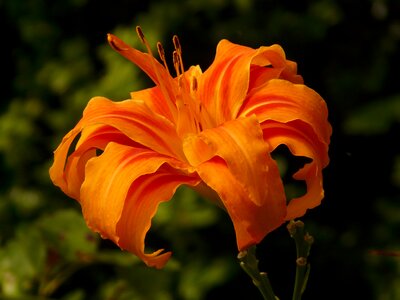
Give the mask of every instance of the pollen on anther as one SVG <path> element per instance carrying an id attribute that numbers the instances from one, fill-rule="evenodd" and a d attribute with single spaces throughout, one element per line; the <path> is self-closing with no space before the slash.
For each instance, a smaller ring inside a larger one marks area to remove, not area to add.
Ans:
<path id="1" fill-rule="evenodd" d="M 163 47 L 161 43 L 159 42 L 157 42 L 157 47 L 160 58 L 163 61 L 165 61 L 165 52 Z"/>
<path id="2" fill-rule="evenodd" d="M 159 55 L 160 58 L 163 63 L 163 64 L 165 68 L 168 73 L 169 74 L 170 74 L 168 66 L 166 61 L 165 52 L 163 47 L 161 43 L 159 42 L 157 42 L 157 48 Z"/>
<path id="3" fill-rule="evenodd" d="M 178 36 L 176 35 L 174 35 L 173 38 L 173 43 L 176 51 L 180 54 L 181 54 L 181 47 Z"/>
<path id="4" fill-rule="evenodd" d="M 137 34 L 141 41 L 141 42 L 145 44 L 146 42 L 146 40 L 143 32 L 140 26 L 136 26 L 136 30 Z"/>
<path id="5" fill-rule="evenodd" d="M 175 70 L 177 74 L 178 77 L 180 74 L 180 57 L 177 51 L 175 51 L 177 50 L 173 51 L 173 62 Z"/>

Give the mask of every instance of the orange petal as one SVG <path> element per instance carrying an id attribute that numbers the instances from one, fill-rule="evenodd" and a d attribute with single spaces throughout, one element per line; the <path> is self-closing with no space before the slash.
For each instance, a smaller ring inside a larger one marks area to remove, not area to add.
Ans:
<path id="1" fill-rule="evenodd" d="M 150 266 L 161 268 L 169 258 L 170 253 L 160 254 L 162 249 L 148 255 L 144 251 L 144 242 L 146 234 L 150 227 L 151 221 L 157 210 L 159 203 L 170 199 L 178 186 L 182 184 L 195 185 L 200 181 L 198 177 L 194 177 L 187 172 L 187 165 L 176 160 L 159 154 L 154 151 L 126 146 L 114 143 L 109 143 L 101 155 L 92 159 L 87 163 L 85 180 L 81 189 L 81 202 L 83 214 L 88 225 L 92 230 L 101 234 L 103 238 L 109 238 L 122 248 L 135 254 Z"/>
<path id="2" fill-rule="evenodd" d="M 328 145 L 332 130 L 328 120 L 328 113 L 326 104 L 322 97 L 313 90 L 302 84 L 294 84 L 285 80 L 278 79 L 274 79 L 258 89 L 252 91 L 248 96 L 240 111 L 239 116 L 248 116 L 255 114 L 261 123 L 270 120 L 286 123 L 295 120 L 301 120 L 310 125 L 317 135 L 320 141 Z"/>
<path id="3" fill-rule="evenodd" d="M 214 116 L 216 124 L 220 124 L 227 120 L 232 119 L 232 112 L 235 108 L 235 103 L 239 103 L 243 100 L 248 88 L 249 75 L 248 71 L 254 50 L 250 48 L 234 44 L 226 40 L 222 40 L 218 45 L 216 55 L 214 61 L 211 65 L 204 73 L 199 82 L 199 97 L 209 113 Z"/>
<path id="4" fill-rule="evenodd" d="M 145 72 L 157 86 L 158 90 L 151 90 L 146 92 L 160 92 L 162 96 L 158 100 L 157 107 L 159 108 L 159 112 L 162 112 L 164 116 L 170 120 L 174 120 L 175 100 L 174 100 L 178 87 L 169 73 L 169 71 L 157 60 L 152 56 L 151 52 L 147 53 L 142 52 L 133 48 L 117 37 L 111 34 L 108 34 L 108 39 L 109 43 L 114 50 L 135 64 Z"/>
<path id="5" fill-rule="evenodd" d="M 160 78 L 169 83 L 169 75 L 167 71 L 163 65 L 159 63 L 156 59 L 147 53 L 144 53 L 138 50 L 133 48 L 117 37 L 111 34 L 108 34 L 108 39 L 110 46 L 120 54 L 135 64 L 147 74 L 152 80 L 152 81 L 158 85 L 160 84 Z"/>
<path id="6" fill-rule="evenodd" d="M 135 143 L 116 129 L 106 125 L 99 124 L 84 128 L 81 133 L 80 138 L 76 145 L 76 150 L 70 154 L 65 165 L 64 171 L 65 187 L 64 192 L 72 198 L 79 200 L 80 188 L 85 176 L 85 166 L 88 160 L 96 155 L 96 149 L 103 150 L 109 142 L 116 142 L 122 144 L 134 146 Z"/>
<path id="7" fill-rule="evenodd" d="M 305 180 L 307 187 L 307 191 L 305 195 L 291 200 L 288 205 L 288 209 L 286 219 L 289 220 L 303 216 L 307 209 L 313 208 L 319 205 L 324 196 L 322 170 L 328 162 L 326 145 L 320 143 L 310 127 L 300 121 L 293 121 L 286 124 L 274 122 L 266 122 L 261 125 L 264 132 L 264 137 L 273 148 L 285 143 L 288 147 L 293 155 L 311 158 L 312 162 L 308 163 L 293 176 L 296 180 Z"/>
<path id="8" fill-rule="evenodd" d="M 238 249 L 242 250 L 261 241 L 265 235 L 283 223 L 286 212 L 285 197 L 283 187 L 275 161 L 270 157 L 268 144 L 263 140 L 262 132 L 256 117 L 250 117 L 227 122 L 217 128 L 205 130 L 201 134 L 188 136 L 184 141 L 183 145 L 185 154 L 189 162 L 193 165 L 203 181 L 219 195 L 233 222 L 237 237 Z"/>
<path id="9" fill-rule="evenodd" d="M 174 121 L 170 113 L 169 108 L 162 92 L 160 88 L 157 86 L 155 87 L 146 89 L 133 92 L 132 91 L 130 95 L 133 100 L 139 100 L 144 101 L 149 108 L 154 112 L 160 115 L 167 117 L 170 121 Z"/>
<path id="10" fill-rule="evenodd" d="M 180 140 L 175 131 L 174 125 L 165 118 L 156 114 L 140 100 L 128 100 L 120 102 L 113 102 L 107 99 L 100 97 L 96 97 L 89 102 L 82 119 L 79 125 L 82 127 L 94 124 L 105 124 L 116 128 L 121 132 L 134 141 L 159 153 L 173 156 L 182 154 L 180 144 Z"/>
<path id="11" fill-rule="evenodd" d="M 294 175 L 297 180 L 305 180 L 307 185 L 307 193 L 303 196 L 290 201 L 286 218 L 291 219 L 304 215 L 307 209 L 319 205 L 323 197 L 322 170 L 329 162 L 328 149 L 332 129 L 327 119 L 328 113 L 325 101 L 314 91 L 304 85 L 296 84 L 281 79 L 274 79 L 249 94 L 240 112 L 241 116 L 257 115 L 264 133 L 264 138 L 274 149 L 281 144 L 286 144 L 294 155 L 304 156 L 314 160 Z"/>
<path id="12" fill-rule="evenodd" d="M 258 67 L 253 77 L 257 77 L 262 82 L 271 78 L 278 78 L 284 73 L 285 77 L 296 78 L 292 80 L 301 80 L 301 77 L 295 75 L 296 69 L 294 63 L 286 61 L 284 52 L 280 46 L 276 45 L 268 47 L 262 47 L 256 50 L 251 48 L 231 43 L 227 40 L 223 40 L 218 44 L 216 55 L 212 64 L 204 73 L 199 83 L 200 97 L 202 102 L 211 115 L 215 115 L 216 123 L 220 124 L 227 120 L 235 118 L 240 107 L 249 89 L 251 83 L 254 84 L 257 80 L 253 78 L 250 83 L 250 72 L 255 71 L 254 66 Z M 263 66 L 264 72 L 259 69 Z M 271 68 L 264 68 L 266 66 Z"/>
<path id="13" fill-rule="evenodd" d="M 116 139 L 120 140 L 122 135 L 133 142 L 160 153 L 172 156 L 184 157 L 180 146 L 181 141 L 177 135 L 173 124 L 163 117 L 154 113 L 141 101 L 128 100 L 120 102 L 113 102 L 104 98 L 98 97 L 92 99 L 88 104 L 80 121 L 63 139 L 54 154 L 54 162 L 50 170 L 50 176 L 55 185 L 59 186 L 65 193 L 76 198 L 76 190 L 80 190 L 78 186 L 73 187 L 69 186 L 67 176 L 64 172 L 66 169 L 66 160 L 72 144 L 75 140 L 79 133 L 83 132 L 77 145 L 81 144 L 90 137 L 93 138 L 92 143 L 93 148 L 103 149 L 108 138 L 112 141 Z M 109 137 L 100 139 L 88 134 L 85 137 L 85 132 L 91 132 L 100 125 L 104 125 L 115 129 L 113 134 L 114 138 Z M 79 153 L 71 157 L 71 163 L 83 154 Z M 71 171 L 76 167 L 70 167 Z"/>
<path id="14" fill-rule="evenodd" d="M 76 199 L 76 193 L 73 188 L 68 187 L 68 183 L 66 178 L 65 169 L 66 161 L 70 147 L 79 132 L 79 129 L 74 129 L 67 133 L 64 137 L 61 143 L 54 152 L 54 160 L 52 165 L 49 170 L 49 174 L 52 181 L 54 185 L 58 186 L 64 193 Z"/>

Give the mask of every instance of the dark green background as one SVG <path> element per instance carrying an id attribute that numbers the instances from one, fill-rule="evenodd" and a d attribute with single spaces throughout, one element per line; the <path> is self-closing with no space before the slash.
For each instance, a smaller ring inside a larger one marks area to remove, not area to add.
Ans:
<path id="1" fill-rule="evenodd" d="M 400 157 L 399 153 L 400 88 L 400 2 L 393 0 L 316 0 L 312 1 L 212 0 L 170 1 L 86 0 L 1 0 L 0 4 L 1 48 L 0 159 L 0 299 L 119 299 L 262 299 L 238 265 L 234 233 L 229 218 L 220 210 L 187 190 L 180 190 L 176 198 L 161 208 L 150 233 L 149 245 L 174 250 L 173 258 L 162 271 L 149 269 L 131 255 L 120 251 L 110 242 L 101 240 L 87 230 L 76 202 L 68 198 L 50 183 L 48 173 L 53 151 L 62 137 L 80 117 L 83 109 L 91 97 L 101 95 L 116 100 L 127 99 L 130 91 L 146 87 L 151 84 L 136 67 L 122 58 L 107 45 L 106 34 L 111 31 L 136 47 L 141 47 L 134 32 L 135 25 L 141 25 L 152 46 L 160 39 L 169 54 L 172 46 L 171 37 L 176 33 L 180 36 L 185 66 L 199 64 L 204 71 L 213 60 L 216 45 L 221 38 L 254 47 L 276 43 L 283 46 L 289 59 L 296 61 L 306 84 L 320 93 L 328 104 L 333 131 L 330 153 L 331 162 L 324 172 L 326 196 L 321 206 L 311 211 L 302 219 L 316 240 L 311 253 L 311 275 L 304 299 L 400 299 L 400 256 L 390 256 L 386 251 L 400 251 Z M 258 248 L 261 268 L 268 273 L 280 300 L 290 299 L 293 284 L 295 251 L 293 242 L 283 227 L 266 237 Z"/>

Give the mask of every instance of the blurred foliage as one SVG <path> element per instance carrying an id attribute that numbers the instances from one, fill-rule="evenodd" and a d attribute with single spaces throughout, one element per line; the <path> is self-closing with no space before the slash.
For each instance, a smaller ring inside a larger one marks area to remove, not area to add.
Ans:
<path id="1" fill-rule="evenodd" d="M 149 86 L 149 81 L 138 69 L 110 49 L 106 42 L 106 32 L 112 32 L 136 47 L 142 47 L 134 33 L 134 26 L 140 24 L 152 45 L 161 40 L 168 54 L 172 50 L 172 34 L 178 34 L 182 44 L 185 65 L 200 64 L 204 71 L 212 61 L 217 42 L 223 38 L 254 47 L 276 43 L 283 45 L 289 59 L 295 60 L 307 84 L 319 92 L 327 101 L 334 130 L 331 149 L 331 163 L 325 172 L 326 198 L 321 206 L 311 211 L 303 219 L 316 240 L 311 253 L 312 270 L 305 299 L 400 299 L 400 257 L 377 254 L 369 250 L 395 251 L 400 249 L 400 160 L 399 143 L 400 95 L 398 70 L 400 66 L 400 3 L 396 0 L 316 0 L 298 1 L 256 0 L 163 0 L 141 1 L 70 0 L 62 1 L 34 0 L 0 0 L 0 23 L 3 29 L 2 66 L 2 91 L 0 110 L 0 299 L 119 299 L 214 299 L 227 298 L 258 299 L 259 295 L 237 264 L 235 238 L 228 216 L 187 189 L 180 189 L 174 199 L 161 205 L 148 238 L 149 247 L 173 249 L 173 257 L 164 270 L 149 269 L 134 257 L 87 230 L 76 202 L 68 198 L 50 183 L 48 173 L 53 151 L 62 137 L 80 117 L 84 107 L 91 97 L 101 95 L 116 100 L 128 98 L 131 91 Z M 277 294 L 283 299 L 289 298 L 294 270 L 294 247 L 283 227 L 266 237 L 259 247 L 261 269 L 268 271 Z M 291 173 L 290 163 L 278 153 L 276 157 L 282 164 L 282 173 Z M 292 183 L 288 183 L 288 194 L 296 193 Z"/>

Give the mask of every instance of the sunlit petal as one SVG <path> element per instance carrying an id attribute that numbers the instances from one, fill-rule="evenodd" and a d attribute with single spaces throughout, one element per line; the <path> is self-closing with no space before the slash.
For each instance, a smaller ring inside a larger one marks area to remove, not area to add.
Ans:
<path id="1" fill-rule="evenodd" d="M 265 139 L 274 148 L 282 144 L 286 144 L 294 155 L 311 158 L 312 162 L 308 164 L 294 176 L 297 180 L 306 180 L 307 188 L 307 193 L 302 197 L 293 200 L 289 203 L 287 219 L 298 217 L 302 216 L 308 208 L 313 208 L 319 204 L 324 195 L 322 184 L 322 169 L 329 163 L 328 148 L 331 132 L 331 128 L 327 120 L 327 111 L 326 104 L 318 94 L 306 86 L 282 80 L 272 80 L 249 94 L 239 114 L 243 116 L 255 114 L 260 121 L 263 129 Z"/>
<path id="2" fill-rule="evenodd" d="M 305 157 L 312 159 L 311 163 L 308 163 L 293 176 L 296 180 L 304 180 L 307 186 L 307 190 L 306 194 L 300 197 L 292 199 L 288 205 L 288 209 L 286 219 L 289 220 L 303 216 L 307 209 L 313 208 L 319 205 L 324 195 L 322 175 L 322 169 L 326 166 L 328 159 L 326 156 L 326 145 L 320 142 L 308 125 L 299 121 L 293 121 L 288 123 L 268 122 L 264 122 L 262 125 L 264 136 L 273 149 L 282 144 L 286 145 L 290 150 L 293 155 Z"/>
<path id="3" fill-rule="evenodd" d="M 161 254 L 164 249 L 160 249 L 149 254 L 145 253 L 144 249 L 145 247 L 144 242 L 145 236 L 151 225 L 150 220 L 154 215 L 159 204 L 170 199 L 180 185 L 184 184 L 190 186 L 196 185 L 201 180 L 197 177 L 188 176 L 177 170 L 166 166 L 160 169 L 154 174 L 142 176 L 132 185 L 118 226 L 119 244 L 122 248 L 126 249 L 138 255 L 147 265 L 159 268 L 163 267 L 170 255 L 170 252 Z"/>
<path id="4" fill-rule="evenodd" d="M 169 118 L 170 114 L 168 105 L 167 104 L 163 94 L 160 88 L 156 86 L 156 87 L 146 89 L 133 92 L 130 93 L 132 99 L 135 100 L 143 101 L 152 111 L 158 114 L 166 117 Z M 168 120 L 172 121 L 172 119 Z"/>
<path id="5" fill-rule="evenodd" d="M 111 239 L 122 248 L 131 251 L 151 266 L 162 267 L 168 259 L 169 254 L 158 256 L 160 251 L 149 255 L 144 253 L 144 241 L 146 234 L 150 227 L 151 220 L 157 210 L 158 204 L 171 198 L 176 188 L 181 184 L 196 185 L 199 181 L 198 177 L 189 174 L 186 165 L 172 158 L 162 155 L 150 150 L 131 147 L 114 143 L 109 143 L 101 155 L 90 160 L 86 166 L 86 176 L 81 189 L 81 204 L 83 213 L 88 226 L 94 231 L 98 232 L 105 238 Z M 166 163 L 169 167 L 162 167 Z"/>
<path id="6" fill-rule="evenodd" d="M 68 157 L 64 170 L 64 175 L 66 186 L 66 194 L 75 199 L 79 200 L 80 188 L 85 176 L 85 165 L 90 158 L 95 156 L 98 150 L 102 151 L 108 143 L 113 142 L 132 146 L 139 145 L 130 139 L 115 128 L 105 125 L 101 124 L 83 128 L 74 151 Z"/>
<path id="7" fill-rule="evenodd" d="M 302 84 L 294 84 L 284 80 L 276 79 L 270 81 L 258 89 L 253 91 L 248 96 L 240 111 L 239 116 L 249 116 L 255 114 L 261 123 L 271 120 L 283 123 L 299 120 L 309 125 L 309 132 L 315 135 L 309 137 L 311 141 L 315 141 L 323 144 L 324 151 L 321 151 L 321 159 L 324 163 L 324 167 L 328 162 L 327 150 L 329 143 L 332 129 L 327 120 L 328 114 L 326 103 L 315 91 Z M 299 123 L 293 123 L 295 126 Z"/>
<path id="8" fill-rule="evenodd" d="M 237 237 L 238 248 L 242 250 L 261 241 L 266 234 L 283 223 L 286 212 L 285 198 L 282 184 L 276 164 L 269 155 L 269 146 L 264 142 L 261 129 L 256 117 L 251 117 L 227 122 L 219 127 L 204 131 L 198 135 L 188 136 L 184 143 L 184 150 L 189 162 L 194 165 L 202 180 L 212 189 L 216 191 L 229 214 L 233 222 Z"/>

